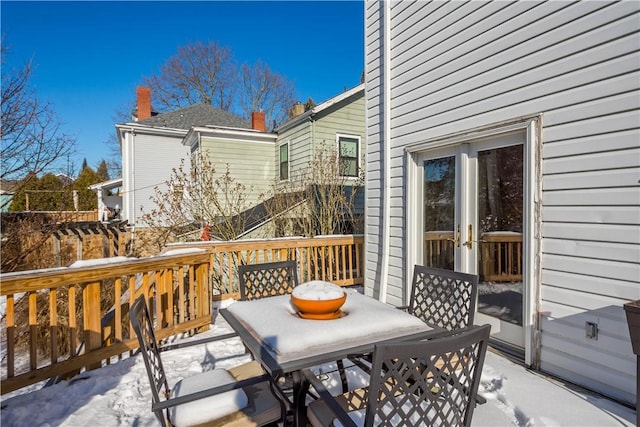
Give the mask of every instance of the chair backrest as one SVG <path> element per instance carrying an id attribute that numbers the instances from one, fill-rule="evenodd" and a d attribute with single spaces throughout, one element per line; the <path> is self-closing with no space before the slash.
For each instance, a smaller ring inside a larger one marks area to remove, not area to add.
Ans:
<path id="1" fill-rule="evenodd" d="M 411 298 L 409 308 L 409 312 L 430 325 L 452 330 L 466 327 L 473 324 L 476 304 L 478 283 L 478 276 L 437 268 L 415 265 L 414 270 Z"/>
<path id="2" fill-rule="evenodd" d="M 289 261 L 283 261 L 259 264 L 243 265 L 239 266 L 238 270 L 241 299 L 246 300 L 258 299 L 273 296 L 290 294 L 294 287 L 298 285 L 297 264 L 293 259 Z"/>
<path id="3" fill-rule="evenodd" d="M 169 398 L 170 389 L 167 381 L 155 335 L 149 311 L 144 296 L 138 297 L 129 310 L 130 320 L 137 337 L 151 386 L 153 404 L 157 403 L 161 400 L 161 396 L 165 399 Z M 162 426 L 166 425 L 164 414 L 160 411 L 155 411 L 156 416 L 159 420 Z"/>
<path id="4" fill-rule="evenodd" d="M 490 331 L 490 325 L 471 327 L 450 332 L 444 336 L 424 341 L 378 345 L 374 351 L 371 379 L 364 425 L 403 426 L 420 426 L 429 425 L 452 426 L 470 426 L 486 352 Z"/>

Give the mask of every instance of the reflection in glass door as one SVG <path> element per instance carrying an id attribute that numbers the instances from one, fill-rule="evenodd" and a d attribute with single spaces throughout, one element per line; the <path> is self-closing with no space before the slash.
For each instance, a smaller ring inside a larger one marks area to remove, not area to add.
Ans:
<path id="1" fill-rule="evenodd" d="M 424 160 L 424 192 L 423 197 L 424 205 L 423 218 L 424 224 L 423 265 L 433 267 L 454 270 L 454 264 L 455 238 L 454 234 L 455 214 L 455 156 Z"/>
<path id="2" fill-rule="evenodd" d="M 523 326 L 523 281 L 522 268 L 523 252 L 522 247 L 523 225 L 523 145 L 516 145 L 501 148 L 477 151 L 477 214 L 479 232 L 478 257 L 478 271 L 480 278 L 478 294 L 478 312 L 499 319 L 502 323 Z"/>

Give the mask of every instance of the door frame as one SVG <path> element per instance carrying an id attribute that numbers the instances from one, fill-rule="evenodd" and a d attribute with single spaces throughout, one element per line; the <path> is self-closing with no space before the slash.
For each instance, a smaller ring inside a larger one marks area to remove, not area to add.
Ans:
<path id="1" fill-rule="evenodd" d="M 406 176 L 405 185 L 406 255 L 404 297 L 408 303 L 412 284 L 412 272 L 415 265 L 422 262 L 417 256 L 421 252 L 422 238 L 417 231 L 422 229 L 422 214 L 417 216 L 423 196 L 419 193 L 422 167 L 418 159 L 423 152 L 438 149 L 452 148 L 465 143 L 480 139 L 484 139 L 524 130 L 525 134 L 523 149 L 523 183 L 524 187 L 523 250 L 526 255 L 523 259 L 523 309 L 524 361 L 527 366 L 539 367 L 540 353 L 540 327 L 539 323 L 541 272 L 541 187 L 542 114 L 524 117 L 471 129 L 418 142 L 405 146 L 405 170 Z"/>

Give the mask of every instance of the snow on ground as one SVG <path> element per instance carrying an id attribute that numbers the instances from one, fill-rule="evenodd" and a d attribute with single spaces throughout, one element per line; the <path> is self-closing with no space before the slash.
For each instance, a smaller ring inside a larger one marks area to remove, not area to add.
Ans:
<path id="1" fill-rule="evenodd" d="M 157 426 L 158 422 L 150 410 L 151 398 L 148 379 L 142 358 L 138 355 L 46 388 L 31 387 L 2 397 L 0 419 L 2 426 L 96 426 Z M 488 352 L 483 373 L 480 392 L 488 401 L 475 409 L 472 426 L 634 426 L 636 417 L 634 410 L 596 395 L 532 372 L 496 353 Z M 162 354 L 170 386 L 181 378 L 215 368 L 227 368 L 251 360 L 238 337 L 226 340 L 169 351 Z M 186 340 L 218 335 L 232 331 L 221 315 L 217 317 L 209 332 Z M 321 368 L 331 389 L 340 383 L 331 373 L 333 366 L 329 363 Z M 349 379 L 352 385 L 364 380 L 353 371 Z M 224 301 L 223 306 L 232 302 Z"/>

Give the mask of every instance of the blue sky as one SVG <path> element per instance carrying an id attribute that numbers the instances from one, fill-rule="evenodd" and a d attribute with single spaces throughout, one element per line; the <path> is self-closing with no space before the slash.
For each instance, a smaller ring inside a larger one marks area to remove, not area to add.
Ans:
<path id="1" fill-rule="evenodd" d="M 198 1 L 194 2 L 148 1 L 131 2 L 117 1 L 98 2 L 90 1 L 55 2 L 9 1 L 2 0 L 0 4 L 3 41 L 11 49 L 5 67 L 20 67 L 31 58 L 37 66 L 32 83 L 41 99 L 52 102 L 63 124 L 64 131 L 77 137 L 79 153 L 73 161 L 77 172 L 84 157 L 94 169 L 103 158 L 109 159 L 113 152 L 105 142 L 115 131 L 114 125 L 116 112 L 126 110 L 135 98 L 135 89 L 143 77 L 158 72 L 160 66 L 182 46 L 197 41 L 214 41 L 231 49 L 237 61 L 251 63 L 261 59 L 277 72 L 294 82 L 298 97 L 303 102 L 310 97 L 319 103 L 359 84 L 364 65 L 364 7 L 362 1 L 232 1 Z"/>

